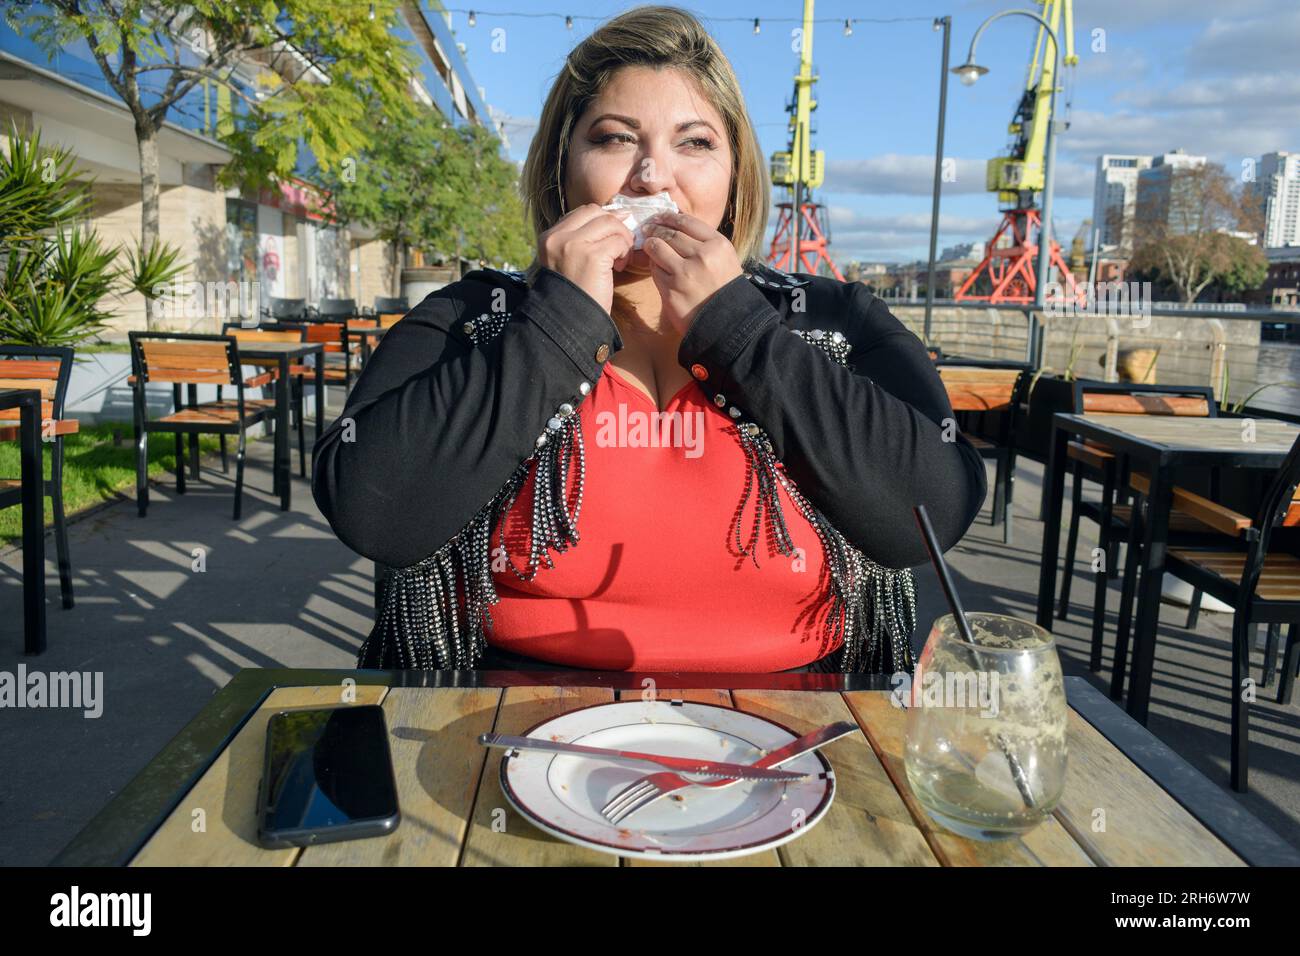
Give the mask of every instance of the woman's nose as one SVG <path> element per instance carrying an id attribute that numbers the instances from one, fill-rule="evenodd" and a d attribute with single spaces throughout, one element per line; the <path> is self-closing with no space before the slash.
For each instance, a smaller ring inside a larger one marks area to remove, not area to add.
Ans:
<path id="1" fill-rule="evenodd" d="M 631 179 L 632 187 L 648 194 L 653 194 L 672 189 L 675 185 L 673 174 L 671 157 L 666 149 L 662 152 L 650 147 L 638 161 L 638 167 L 633 173 Z"/>

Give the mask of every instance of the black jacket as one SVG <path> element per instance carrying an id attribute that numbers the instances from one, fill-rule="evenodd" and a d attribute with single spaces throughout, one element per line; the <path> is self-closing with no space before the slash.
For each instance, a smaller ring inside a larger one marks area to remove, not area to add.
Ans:
<path id="1" fill-rule="evenodd" d="M 316 448 L 313 490 L 316 502 L 341 540 L 359 553 L 392 568 L 406 568 L 450 547 L 521 473 L 521 466 L 563 432 L 608 358 L 623 346 L 617 327 L 598 303 L 561 274 L 542 268 L 530 286 L 523 274 L 481 269 L 428 296 L 386 334 L 358 379 L 340 418 L 326 430 Z M 946 391 L 923 344 L 860 284 L 804 275 L 785 275 L 751 261 L 750 272 L 722 287 L 703 305 L 680 345 L 679 359 L 710 397 L 758 437 L 810 504 L 870 563 L 886 569 L 908 568 L 928 561 L 911 507 L 925 503 L 943 548 L 955 545 L 973 521 L 986 495 L 985 467 L 978 452 L 956 429 Z"/>

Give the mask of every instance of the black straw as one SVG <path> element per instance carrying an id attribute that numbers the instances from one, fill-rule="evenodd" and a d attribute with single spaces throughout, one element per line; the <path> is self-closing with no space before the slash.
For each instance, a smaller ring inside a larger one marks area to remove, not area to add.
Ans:
<path id="1" fill-rule="evenodd" d="M 948 567 L 942 555 L 942 550 L 930 521 L 924 505 L 915 505 L 914 512 L 941 585 L 961 635 L 968 643 L 975 644 L 974 635 L 967 620 Z"/>
<path id="2" fill-rule="evenodd" d="M 948 567 L 942 555 L 942 551 L 924 506 L 917 504 L 913 509 L 941 585 L 961 636 L 970 644 L 979 647 L 963 609 Z M 1011 750 L 1008 742 L 999 735 L 998 744 L 1006 759 L 1014 781 L 1026 806 L 1032 809 L 1037 805 L 1030 788 L 1028 779 L 1018 759 Z M 979 658 L 978 651 L 974 651 L 976 662 Z"/>

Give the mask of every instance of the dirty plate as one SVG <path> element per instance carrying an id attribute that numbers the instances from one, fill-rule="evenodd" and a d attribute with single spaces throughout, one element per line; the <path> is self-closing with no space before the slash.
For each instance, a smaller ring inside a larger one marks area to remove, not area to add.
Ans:
<path id="1" fill-rule="evenodd" d="M 567 842 L 626 857 L 693 861 L 738 857 L 776 847 L 806 833 L 829 809 L 836 789 L 830 763 L 818 752 L 797 757 L 780 768 L 814 775 L 801 782 L 746 781 L 724 788 L 687 786 L 632 814 L 617 827 L 605 820 L 599 811 L 615 794 L 634 781 L 662 767 L 608 762 L 598 758 L 537 752 L 507 753 L 501 764 L 501 786 L 508 800 L 531 824 Z M 529 730 L 524 736 L 602 747 L 749 764 L 800 736 L 789 729 L 767 719 L 720 706 L 677 700 L 644 701 L 634 700 L 581 708 L 548 720 Z"/>

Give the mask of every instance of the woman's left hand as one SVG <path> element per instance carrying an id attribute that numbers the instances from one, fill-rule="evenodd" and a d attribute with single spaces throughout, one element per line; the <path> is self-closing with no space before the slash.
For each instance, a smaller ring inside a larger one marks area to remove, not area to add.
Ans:
<path id="1" fill-rule="evenodd" d="M 663 316 L 680 334 L 685 335 L 700 306 L 724 285 L 744 273 L 736 250 L 729 239 L 699 219 L 684 213 L 660 213 L 642 227 L 647 239 L 643 247 L 652 265 L 651 275 L 662 298 Z"/>

